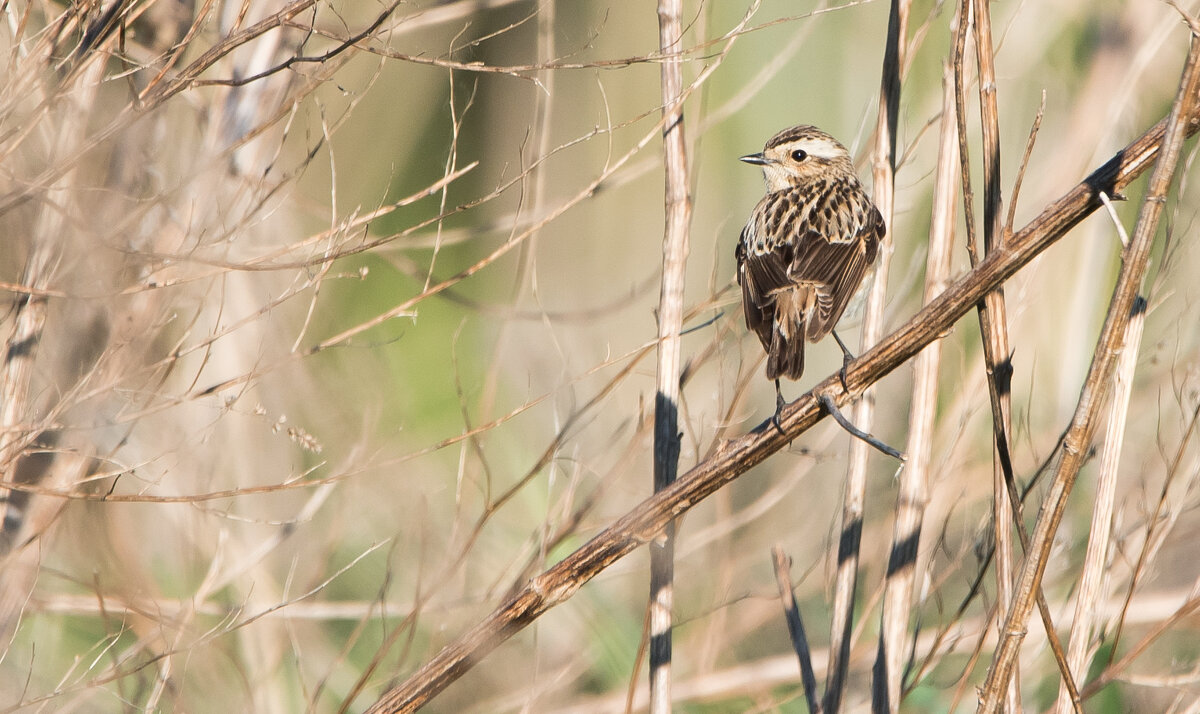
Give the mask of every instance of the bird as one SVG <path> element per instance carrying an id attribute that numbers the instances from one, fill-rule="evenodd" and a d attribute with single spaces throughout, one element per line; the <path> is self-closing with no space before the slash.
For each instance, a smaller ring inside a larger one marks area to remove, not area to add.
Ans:
<path id="1" fill-rule="evenodd" d="M 765 375 L 776 383 L 776 410 L 773 421 L 779 428 L 779 416 L 786 403 L 780 390 L 780 378 L 799 379 L 804 371 L 805 342 L 817 342 L 832 331 L 875 261 L 886 230 L 884 221 L 856 174 L 848 150 L 831 135 L 813 126 L 799 125 L 783 130 L 769 139 L 761 152 L 740 156 L 741 161 L 762 167 L 767 194 L 755 207 L 741 233 L 735 254 L 746 325 L 758 338 L 767 354 Z M 832 333 L 845 354 L 843 369 L 852 357 L 836 332 Z"/>

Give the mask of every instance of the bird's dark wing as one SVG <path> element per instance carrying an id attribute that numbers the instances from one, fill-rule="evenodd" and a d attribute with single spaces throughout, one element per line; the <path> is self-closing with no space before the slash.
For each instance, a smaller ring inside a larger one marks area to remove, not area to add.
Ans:
<path id="1" fill-rule="evenodd" d="M 797 224 L 801 228 L 793 258 L 787 270 L 787 277 L 793 284 L 811 284 L 816 292 L 816 307 L 806 326 L 806 339 L 815 342 L 832 330 L 876 258 L 879 243 L 885 232 L 883 219 L 856 181 L 850 182 L 843 179 L 829 182 L 818 191 L 811 192 Z"/>
<path id="2" fill-rule="evenodd" d="M 786 376 L 795 380 L 802 374 L 805 340 L 815 342 L 831 331 L 875 259 L 885 229 L 882 219 L 854 177 L 835 177 L 789 190 L 769 194 L 757 205 L 742 233 L 736 254 L 746 322 L 768 352 L 767 375 L 772 378 Z"/>
<path id="3" fill-rule="evenodd" d="M 775 310 L 775 295 L 779 290 L 795 286 L 789 275 L 789 268 L 793 260 L 794 252 L 791 245 L 774 245 L 775 234 L 767 226 L 777 225 L 789 209 L 790 201 L 786 193 L 768 194 L 758 205 L 742 232 L 736 252 L 738 270 L 737 277 L 742 289 L 743 306 L 747 326 L 757 334 L 764 347 L 770 348 Z"/>
<path id="4" fill-rule="evenodd" d="M 764 282 L 771 279 L 764 273 L 760 258 L 750 258 L 747 254 L 744 237 L 738 244 L 736 252 L 738 270 L 737 276 L 742 292 L 742 302 L 746 324 L 759 338 L 764 346 L 769 346 L 774 308 L 773 301 L 768 298 L 768 291 L 763 288 Z M 786 279 L 786 273 L 782 265 L 768 273 L 778 273 L 778 279 Z"/>

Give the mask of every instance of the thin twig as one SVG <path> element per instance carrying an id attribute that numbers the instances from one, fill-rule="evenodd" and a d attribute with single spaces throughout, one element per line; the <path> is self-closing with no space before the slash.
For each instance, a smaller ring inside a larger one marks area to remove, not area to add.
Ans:
<path id="1" fill-rule="evenodd" d="M 1045 111 L 1046 99 L 1046 91 L 1043 89 L 1039 107 L 1030 130 L 1025 149 L 1013 187 L 1009 202 L 1009 207 L 1002 235 L 1007 235 L 1011 233 L 1015 218 L 1015 211 L 1026 170 L 1029 165 L 1032 153 Z"/>
<path id="2" fill-rule="evenodd" d="M 1110 218 L 1115 224 L 1117 234 L 1123 248 L 1128 248 L 1129 242 L 1129 237 L 1127 232 L 1122 224 L 1110 197 L 1104 192 L 1100 192 L 1099 196 Z"/>
<path id="3" fill-rule="evenodd" d="M 907 459 L 903 453 L 883 442 L 871 434 L 860 429 L 844 416 L 832 398 L 827 393 L 818 395 L 818 400 L 829 415 L 846 431 L 852 436 L 869 446 L 888 456 L 903 462 Z"/>

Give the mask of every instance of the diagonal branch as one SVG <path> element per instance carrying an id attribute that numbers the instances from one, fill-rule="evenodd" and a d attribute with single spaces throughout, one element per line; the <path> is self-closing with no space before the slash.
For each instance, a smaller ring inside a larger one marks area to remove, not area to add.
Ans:
<path id="1" fill-rule="evenodd" d="M 1008 609 L 998 649 L 984 685 L 978 710 L 981 714 L 999 711 L 1001 693 L 1014 673 L 1017 655 L 1028 617 L 1037 597 L 1051 546 L 1075 480 L 1084 461 L 1098 420 L 1097 415 L 1108 393 L 1113 370 L 1120 355 L 1132 311 L 1148 262 L 1153 240 L 1184 139 L 1191 132 L 1200 81 L 1200 36 L 1194 38 L 1170 117 L 1162 123 L 1161 156 L 1154 168 L 1132 240 L 1124 253 L 1121 269 L 1097 347 L 1069 428 L 1061 441 L 1060 459 L 1046 497 L 1041 508 L 1012 604 Z"/>
<path id="2" fill-rule="evenodd" d="M 668 523 L 785 446 L 824 417 L 818 394 L 827 393 L 843 403 L 915 356 L 922 348 L 941 337 L 986 295 L 1039 255 L 1102 204 L 1098 193 L 1118 193 L 1150 167 L 1162 145 L 1168 122 L 1164 119 L 1045 209 L 1034 220 L 900 327 L 848 366 L 844 375 L 851 394 L 843 394 L 838 374 L 831 375 L 780 413 L 780 432 L 768 420 L 749 433 L 725 442 L 670 486 L 648 498 L 560 562 L 534 578 L 507 602 L 442 650 L 404 682 L 384 694 L 370 712 L 411 712 L 424 705 L 497 647 L 547 611 L 570 598 L 582 585 L 635 549 L 655 538 Z M 1194 109 L 1188 115 L 1187 134 L 1194 134 L 1200 126 L 1200 118 Z"/>

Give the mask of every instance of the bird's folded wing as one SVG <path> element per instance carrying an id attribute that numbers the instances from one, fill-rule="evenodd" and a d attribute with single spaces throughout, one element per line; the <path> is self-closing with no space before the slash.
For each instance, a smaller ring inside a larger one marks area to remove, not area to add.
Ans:
<path id="1" fill-rule="evenodd" d="M 787 265 L 772 253 L 756 256 L 747 254 L 743 241 L 737 247 L 738 280 L 742 290 L 742 300 L 745 318 L 748 327 L 757 334 L 765 346 L 770 344 L 775 305 L 774 296 L 775 291 L 790 284 L 787 272 Z"/>
<path id="2" fill-rule="evenodd" d="M 810 228 L 801 239 L 787 273 L 792 282 L 813 284 L 817 297 L 817 310 L 807 324 L 807 340 L 816 341 L 833 329 L 852 297 L 859 287 L 866 271 L 875 261 L 878 243 L 884 232 L 883 220 L 876 209 L 872 208 L 860 221 L 854 216 L 843 214 L 823 226 L 810 224 Z"/>

